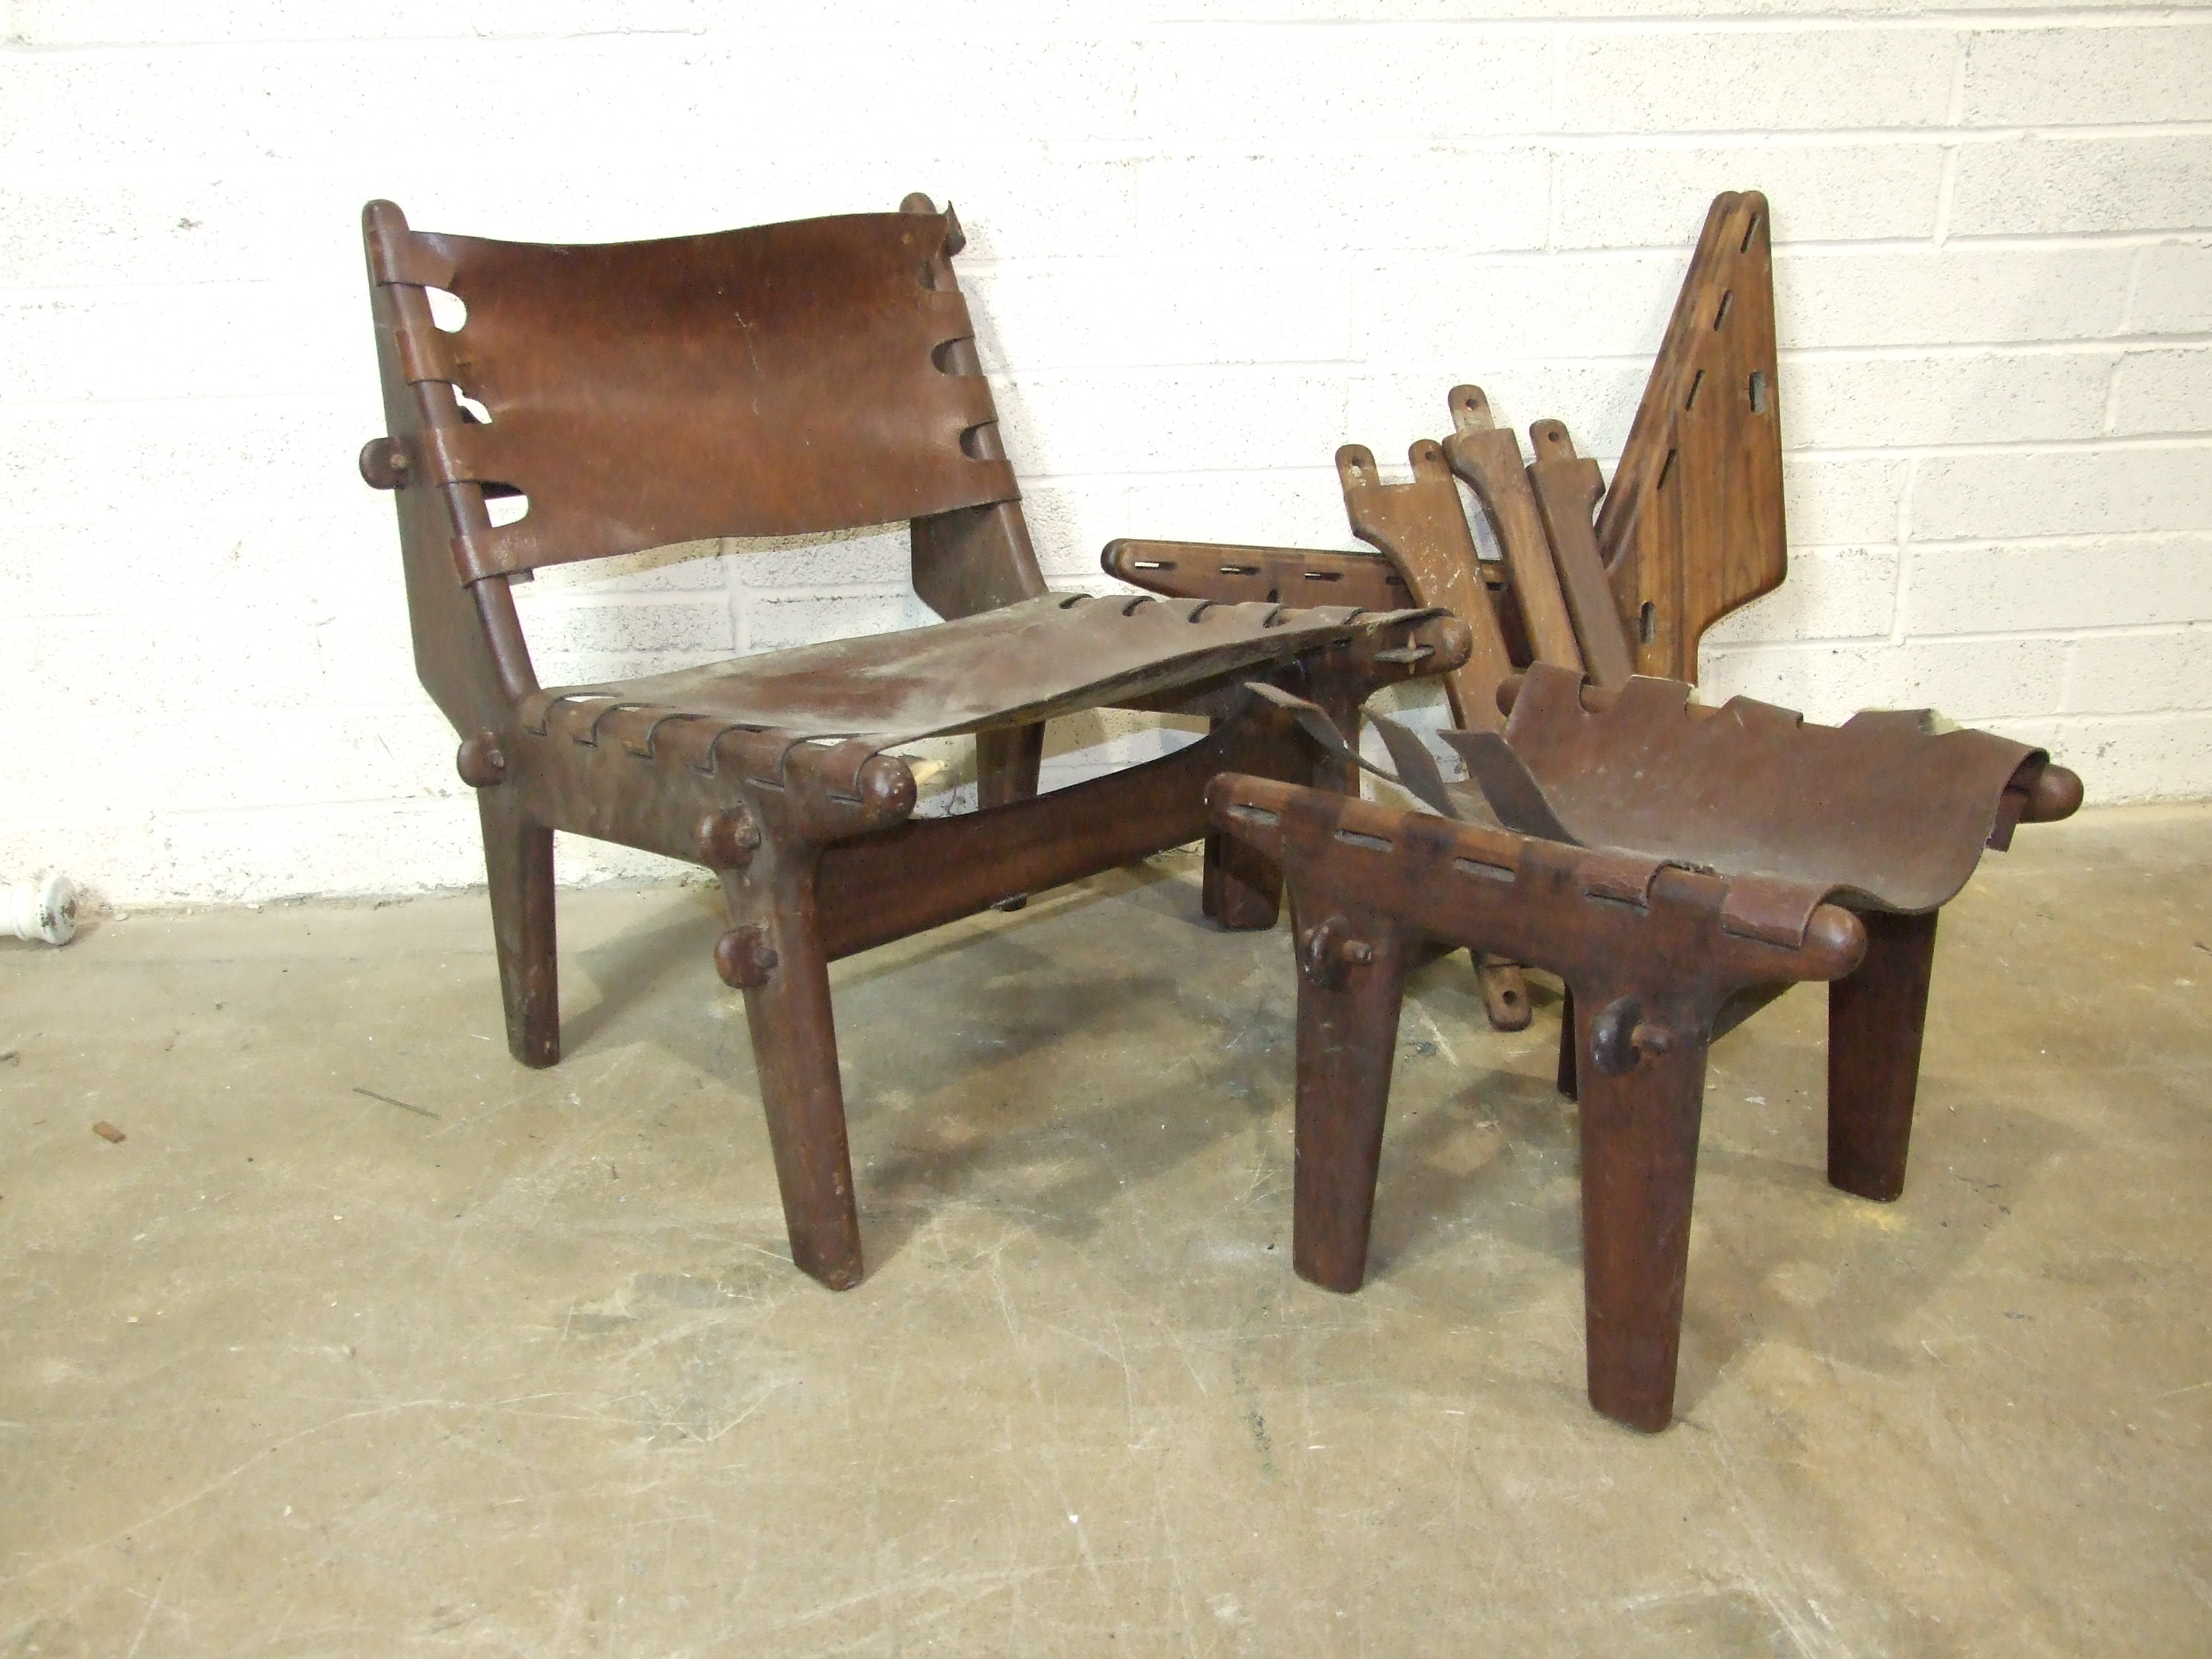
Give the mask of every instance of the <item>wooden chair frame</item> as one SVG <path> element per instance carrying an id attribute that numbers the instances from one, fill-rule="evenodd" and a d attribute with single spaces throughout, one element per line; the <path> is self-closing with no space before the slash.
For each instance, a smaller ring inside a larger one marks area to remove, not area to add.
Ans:
<path id="1" fill-rule="evenodd" d="M 1224 769 L 1341 787 L 1341 768 L 1245 684 L 1258 679 L 1313 699 L 1354 732 L 1361 702 L 1379 686 L 1456 666 L 1470 648 L 1465 626 L 1437 612 L 1116 600 L 1048 592 L 1038 571 L 951 259 L 963 242 L 957 219 L 916 195 L 901 210 L 649 243 L 553 247 L 416 234 L 391 203 L 371 203 L 363 219 L 387 430 L 362 451 L 364 478 L 395 493 L 418 675 L 461 737 L 459 773 L 477 792 L 510 1051 L 526 1066 L 552 1066 L 560 1056 L 552 834 L 574 831 L 702 865 L 720 876 L 732 921 L 714 953 L 722 979 L 743 992 L 794 1262 L 832 1288 L 857 1283 L 863 1264 L 830 995 L 830 961 L 1206 836 L 1205 783 Z M 705 538 L 855 527 L 908 519 L 915 591 L 943 623 L 609 685 L 539 686 L 509 584 L 536 566 Z M 1173 755 L 1054 793 L 1036 793 L 1045 720 L 1105 705 L 1204 714 L 1210 734 Z M 981 809 L 948 818 L 915 819 L 915 778 L 892 744 L 965 732 L 975 737 Z M 1203 904 L 1226 927 L 1273 925 L 1281 872 L 1240 844 L 1209 836 Z M 428 294 L 454 291 L 470 310 L 457 332 L 434 325 Z M 512 493 L 529 498 L 521 520 L 495 525 L 486 501 Z"/>

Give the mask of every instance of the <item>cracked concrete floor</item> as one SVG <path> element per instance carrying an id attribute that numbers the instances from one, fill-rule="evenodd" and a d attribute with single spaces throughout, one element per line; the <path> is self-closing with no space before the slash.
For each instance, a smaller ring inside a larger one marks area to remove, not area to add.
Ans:
<path id="1" fill-rule="evenodd" d="M 1423 971 L 1405 1018 L 1370 1285 L 1348 1299 L 1299 1283 L 1288 1268 L 1292 975 L 1285 935 L 1217 936 L 1197 921 L 1194 859 L 1181 854 L 840 965 L 836 982 L 870 1276 L 839 1297 L 789 1268 L 740 1012 L 708 965 L 717 917 L 701 890 L 563 896 L 565 1063 L 532 1074 L 506 1057 L 482 896 L 110 919 L 65 951 L 0 948 L 0 1652 L 12 1655 L 384 1654 L 2175 1654 L 2212 1650 L 2212 810 L 2109 811 L 2023 836 L 1946 915 L 1909 1189 L 1893 1207 L 1844 1198 L 1823 1183 L 1821 1001 L 1801 989 L 1718 1047 L 1708 1092 L 1678 1426 L 1649 1439 L 1599 1420 L 1583 1401 L 1573 1114 L 1549 1089 L 1557 1002 L 1518 1038 L 1486 1031 L 1461 958 Z"/>

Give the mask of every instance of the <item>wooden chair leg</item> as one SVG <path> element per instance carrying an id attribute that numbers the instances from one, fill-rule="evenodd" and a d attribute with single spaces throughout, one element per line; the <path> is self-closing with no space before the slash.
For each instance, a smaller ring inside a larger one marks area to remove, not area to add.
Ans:
<path id="1" fill-rule="evenodd" d="M 1038 792 L 1045 726 L 1041 723 L 976 733 L 979 811 L 1035 799 Z M 1030 895 L 1021 892 L 998 901 L 992 908 L 1006 913 L 1022 910 Z"/>
<path id="2" fill-rule="evenodd" d="M 1606 1076 L 1591 1060 L 1589 1010 L 1578 1023 L 1577 1063 L 1580 1103 L 1588 1392 L 1597 1411 L 1638 1430 L 1656 1433 L 1672 1420 L 1706 1057 L 1705 1036 L 1677 1030 L 1669 1052 L 1646 1056 L 1621 1075 Z"/>
<path id="3" fill-rule="evenodd" d="M 810 890 L 802 897 L 779 906 L 766 934 L 758 981 L 744 988 L 746 1013 L 793 1261 L 798 1267 L 831 1289 L 849 1289 L 862 1278 L 862 1256 L 838 1063 L 828 968 Z"/>
<path id="4" fill-rule="evenodd" d="M 1273 927 L 1279 911 L 1283 879 L 1281 870 L 1243 840 L 1215 832 L 1205 837 L 1202 878 L 1202 911 L 1225 930 L 1265 930 Z"/>
<path id="5" fill-rule="evenodd" d="M 975 734 L 979 808 L 987 809 L 1035 798 L 1037 793 L 1045 731 L 1043 723 L 992 730 Z"/>
<path id="6" fill-rule="evenodd" d="M 514 787 L 494 786 L 477 791 L 509 1051 L 525 1066 L 540 1068 L 554 1066 L 561 1057 L 551 830 L 527 820 Z"/>
<path id="7" fill-rule="evenodd" d="M 1524 1030 L 1532 1023 L 1533 1012 L 1522 966 L 1500 957 L 1478 951 L 1473 953 L 1479 989 L 1484 1001 L 1488 1022 L 1493 1030 L 1504 1033 Z"/>
<path id="8" fill-rule="evenodd" d="M 1563 996 L 1561 1012 L 1562 1020 L 1556 1072 L 1556 1089 L 1559 1093 L 1571 1102 L 1577 1097 L 1577 1036 L 1575 999 L 1571 988 Z"/>
<path id="9" fill-rule="evenodd" d="M 1363 1283 L 1406 967 L 1402 949 L 1386 932 L 1344 930 L 1344 918 L 1322 912 L 1327 918 L 1299 939 L 1293 1235 L 1293 1267 L 1299 1275 L 1327 1288 L 1349 1294 Z M 1313 972 L 1311 939 L 1319 933 L 1340 952 L 1347 942 L 1373 953 L 1364 963 L 1338 959 Z M 1292 913 L 1302 918 L 1315 914 L 1297 901 Z"/>
<path id="10" fill-rule="evenodd" d="M 1828 1179 L 1838 1188 L 1869 1199 L 1891 1202 L 1903 1193 L 1937 924 L 1936 912 L 1917 916 L 1865 911 L 1867 951 L 1857 969 L 1829 987 Z"/>

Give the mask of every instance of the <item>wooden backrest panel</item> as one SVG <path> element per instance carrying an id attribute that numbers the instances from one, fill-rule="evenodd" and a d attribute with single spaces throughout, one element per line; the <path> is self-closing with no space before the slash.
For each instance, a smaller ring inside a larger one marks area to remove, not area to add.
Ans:
<path id="1" fill-rule="evenodd" d="M 1769 210 L 1763 194 L 1723 193 L 1714 201 L 1596 526 L 1599 544 L 1643 674 L 1695 682 L 1701 635 L 1720 617 L 1779 586 L 1788 568 Z"/>
<path id="2" fill-rule="evenodd" d="M 978 433 L 997 420 L 987 382 L 951 345 L 974 331 L 951 270 L 946 215 L 911 211 L 819 218 L 690 238 L 586 246 L 524 244 L 412 232 L 392 204 L 372 203 L 363 218 L 373 281 L 451 290 L 468 308 L 458 331 L 400 324 L 399 354 L 407 381 L 448 380 L 485 408 L 489 422 L 438 427 L 419 435 L 421 476 L 435 482 L 506 485 L 529 498 L 519 521 L 458 532 L 453 549 L 464 580 L 718 536 L 795 534 L 908 520 L 1018 497 L 1011 467 Z"/>

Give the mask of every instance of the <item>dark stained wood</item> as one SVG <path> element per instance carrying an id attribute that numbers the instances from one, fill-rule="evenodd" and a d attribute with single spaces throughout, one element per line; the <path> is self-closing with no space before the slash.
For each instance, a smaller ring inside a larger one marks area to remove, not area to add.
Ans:
<path id="1" fill-rule="evenodd" d="M 1581 1094 L 1589 1387 L 1597 1409 L 1642 1430 L 1663 1428 L 1671 1414 L 1705 1059 L 1713 1019 L 1739 990 L 1771 982 L 1835 979 L 1856 965 L 1866 939 L 1858 919 L 1834 903 L 1810 903 L 1796 944 L 1746 936 L 1731 883 L 1631 854 L 1579 848 L 1231 773 L 1208 788 L 1213 824 L 1282 866 L 1293 898 L 1299 1006 L 1294 1264 L 1303 1275 L 1336 1291 L 1356 1290 L 1363 1274 L 1405 967 L 1435 942 L 1498 953 L 1558 973 L 1569 988 L 1561 1082 Z"/>
<path id="2" fill-rule="evenodd" d="M 1619 687 L 1633 671 L 1632 653 L 1599 554 L 1590 517 L 1604 483 L 1596 462 L 1579 457 L 1564 424 L 1547 419 L 1531 426 L 1532 461 L 1527 471 L 1580 649 L 1582 667 L 1600 687 Z"/>
<path id="3" fill-rule="evenodd" d="M 777 896 L 763 920 L 774 953 L 769 973 L 743 992 L 770 1142 L 794 1265 L 828 1287 L 842 1291 L 860 1282 L 864 1265 L 853 1182 L 826 955 L 813 912 L 817 892 L 806 849 L 793 849 L 769 889 Z"/>
<path id="4" fill-rule="evenodd" d="M 1416 605 L 1407 582 L 1387 559 L 1375 553 L 1121 538 L 1108 543 L 1102 555 L 1102 568 L 1120 580 L 1162 596 L 1241 603 L 1348 605 L 1384 612 Z"/>
<path id="5" fill-rule="evenodd" d="M 518 1061 L 535 1068 L 551 1066 L 561 1058 L 552 832 L 528 820 L 515 791 L 486 787 L 477 796 L 486 859 L 488 884 L 509 1051 Z"/>
<path id="6" fill-rule="evenodd" d="M 1828 1178 L 1833 1186 L 1862 1197 L 1888 1202 L 1901 1196 L 1905 1182 L 1939 912 L 1916 915 L 1868 911 L 1862 914 L 1869 940 L 1866 957 L 1856 972 L 1829 987 Z"/>
<path id="7" fill-rule="evenodd" d="M 1607 1416 L 1649 1433 L 1665 1429 L 1673 1415 L 1706 1059 L 1704 1033 L 1677 1030 L 1673 1048 L 1617 1077 L 1589 1066 L 1578 1082 L 1588 1389 L 1593 1407 Z M 1583 1009 L 1576 1049 L 1577 1056 L 1590 1053 L 1589 1011 Z"/>
<path id="8" fill-rule="evenodd" d="M 1515 433 L 1495 424 L 1486 395 L 1478 386 L 1463 385 L 1452 388 L 1447 401 L 1455 429 L 1443 443 L 1446 459 L 1455 474 L 1468 483 L 1488 515 L 1510 575 L 1510 589 L 1527 635 L 1530 659 L 1580 669 L 1583 658 Z"/>
<path id="9" fill-rule="evenodd" d="M 1347 445 L 1338 450 L 1336 460 L 1346 508 L 1354 534 L 1381 550 L 1406 580 L 1417 605 L 1445 608 L 1468 624 L 1474 639 L 1467 663 L 1443 677 L 1455 724 L 1468 729 L 1493 730 L 1503 725 L 1496 703 L 1497 688 L 1513 670 L 1457 490 L 1441 446 L 1425 439 L 1412 446 L 1408 457 L 1413 477 L 1404 483 L 1383 483 L 1372 453 L 1363 446 Z"/>
<path id="10" fill-rule="evenodd" d="M 1297 1012 L 1297 1103 L 1292 1260 L 1297 1274 L 1327 1288 L 1348 1294 L 1363 1284 L 1407 961 L 1401 930 L 1370 909 L 1354 904 L 1346 911 L 1324 887 L 1303 892 Z"/>
<path id="11" fill-rule="evenodd" d="M 1636 642 L 1637 672 L 1695 683 L 1699 640 L 1713 621 L 1780 585 L 1786 573 L 1787 553 L 1769 207 L 1756 191 L 1722 194 L 1712 205 L 1596 527 L 1598 543 L 1621 615 Z"/>

